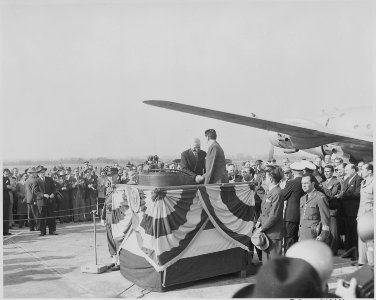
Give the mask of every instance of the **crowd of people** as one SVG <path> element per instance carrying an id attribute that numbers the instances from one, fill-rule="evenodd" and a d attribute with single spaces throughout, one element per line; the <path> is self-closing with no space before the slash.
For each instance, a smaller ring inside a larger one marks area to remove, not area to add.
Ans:
<path id="1" fill-rule="evenodd" d="M 17 223 L 19 227 L 28 226 L 30 231 L 39 230 L 41 236 L 45 235 L 47 226 L 51 235 L 56 235 L 56 219 L 59 223 L 91 221 L 95 210 L 100 215 L 105 216 L 106 212 L 101 213 L 105 204 L 106 195 L 114 188 L 115 184 L 138 184 L 139 174 L 155 169 L 161 171 L 172 169 L 180 170 L 192 178 L 192 184 L 235 183 L 242 182 L 250 184 L 254 191 L 255 213 L 254 217 L 255 229 L 252 236 L 251 255 L 257 252 L 258 257 L 263 263 L 283 256 L 299 241 L 314 239 L 329 245 L 333 255 L 338 255 L 338 249 L 344 249 L 343 258 L 351 258 L 356 266 L 373 265 L 373 238 L 367 241 L 358 238 L 357 229 L 357 222 L 359 218 L 373 210 L 373 163 L 360 162 L 356 165 L 344 162 L 342 158 L 326 155 L 323 159 L 317 156 L 313 161 L 303 160 L 291 163 L 286 156 L 279 164 L 275 159 L 265 162 L 261 160 L 247 161 L 238 164 L 232 163 L 225 159 L 224 151 L 217 141 L 217 135 L 214 129 L 209 129 L 204 132 L 208 148 L 207 153 L 201 149 L 201 144 L 198 138 L 193 139 L 190 148 L 181 153 L 181 159 L 168 163 L 161 162 L 156 155 L 150 155 L 144 163 L 136 165 L 129 162 L 124 168 L 116 164 L 103 168 L 91 165 L 87 162 L 82 166 L 73 169 L 61 166 L 48 170 L 42 166 L 32 167 L 20 174 L 17 168 L 3 170 L 3 235 L 12 234 L 8 231 Z M 118 270 L 118 258 L 115 257 L 112 264 Z M 109 231 L 108 238 L 111 253 L 111 235 Z M 112 251 L 116 257 L 116 244 Z"/>

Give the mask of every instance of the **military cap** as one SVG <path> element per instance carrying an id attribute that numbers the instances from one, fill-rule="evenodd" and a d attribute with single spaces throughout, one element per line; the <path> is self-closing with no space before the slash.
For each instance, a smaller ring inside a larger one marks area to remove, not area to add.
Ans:
<path id="1" fill-rule="evenodd" d="M 305 169 L 306 168 L 312 170 L 316 170 L 317 168 L 317 166 L 311 162 L 306 160 L 302 160 L 301 162 Z"/>
<path id="2" fill-rule="evenodd" d="M 290 165 L 290 168 L 293 170 L 298 171 L 302 171 L 306 168 L 305 167 L 301 161 L 299 162 L 295 162 Z"/>

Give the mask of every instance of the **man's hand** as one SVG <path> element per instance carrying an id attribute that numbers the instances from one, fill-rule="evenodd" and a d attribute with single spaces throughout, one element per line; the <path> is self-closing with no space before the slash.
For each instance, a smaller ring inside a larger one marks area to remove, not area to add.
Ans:
<path id="1" fill-rule="evenodd" d="M 106 224 L 105 220 L 101 220 L 100 224 L 101 222 L 101 225 L 105 226 Z"/>
<path id="2" fill-rule="evenodd" d="M 52 199 L 53 197 L 54 199 L 54 194 L 52 193 L 49 197 Z"/>
<path id="3" fill-rule="evenodd" d="M 44 194 L 43 196 L 48 199 L 49 197 L 49 195 L 48 194 Z"/>
<path id="4" fill-rule="evenodd" d="M 199 183 L 203 181 L 203 177 L 201 175 L 197 175 L 195 178 L 196 183 Z"/>
<path id="5" fill-rule="evenodd" d="M 255 228 L 259 228 L 261 225 L 262 224 L 258 221 L 255 226 Z"/>
<path id="6" fill-rule="evenodd" d="M 347 298 L 355 299 L 356 297 L 356 287 L 357 283 L 356 278 L 352 277 L 350 281 L 348 286 L 346 283 L 344 283 L 343 279 L 339 279 L 337 282 L 337 287 L 335 293 L 337 295 L 342 298 L 348 299 Z"/>

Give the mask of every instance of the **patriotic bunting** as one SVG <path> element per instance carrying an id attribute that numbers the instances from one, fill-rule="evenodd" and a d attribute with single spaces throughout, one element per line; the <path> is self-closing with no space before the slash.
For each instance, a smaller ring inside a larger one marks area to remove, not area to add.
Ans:
<path id="1" fill-rule="evenodd" d="M 163 271 L 179 259 L 195 240 L 196 236 L 211 222 L 214 226 L 224 237 L 237 246 L 249 251 L 250 240 L 254 224 L 254 192 L 252 186 L 245 184 L 226 184 L 222 185 L 193 186 L 170 188 L 150 188 L 126 185 L 119 185 L 115 193 L 121 217 L 117 230 L 123 230 L 122 234 L 125 244 L 130 228 L 135 232 L 139 248 L 145 253 L 145 257 L 157 271 Z"/>

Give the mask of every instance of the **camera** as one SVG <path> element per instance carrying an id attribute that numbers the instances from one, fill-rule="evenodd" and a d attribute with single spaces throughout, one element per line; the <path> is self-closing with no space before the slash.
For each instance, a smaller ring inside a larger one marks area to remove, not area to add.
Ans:
<path id="1" fill-rule="evenodd" d="M 363 267 L 351 274 L 346 277 L 344 281 L 344 285 L 345 287 L 349 287 L 349 283 L 348 283 L 353 277 L 357 279 L 356 296 L 358 298 L 374 298 L 374 270 L 373 266 L 365 265 Z"/>

